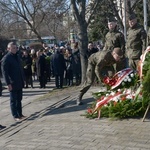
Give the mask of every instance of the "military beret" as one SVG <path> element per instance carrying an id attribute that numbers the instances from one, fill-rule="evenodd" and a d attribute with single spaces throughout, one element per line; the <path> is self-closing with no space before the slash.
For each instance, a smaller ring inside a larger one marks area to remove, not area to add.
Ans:
<path id="1" fill-rule="evenodd" d="M 122 50 L 118 47 L 114 48 L 113 52 L 115 52 L 118 56 L 122 57 L 123 55 L 123 54 Z"/>
<path id="2" fill-rule="evenodd" d="M 117 22 L 117 20 L 113 17 L 109 18 L 108 19 L 108 23 L 111 22 Z"/>
<path id="3" fill-rule="evenodd" d="M 136 18 L 136 14 L 132 13 L 134 14 L 132 14 L 129 16 L 129 20 L 132 20 Z"/>

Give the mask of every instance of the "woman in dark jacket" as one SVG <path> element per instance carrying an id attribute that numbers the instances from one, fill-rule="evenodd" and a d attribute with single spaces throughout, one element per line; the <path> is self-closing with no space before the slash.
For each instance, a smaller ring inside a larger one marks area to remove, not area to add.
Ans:
<path id="1" fill-rule="evenodd" d="M 33 89 L 32 73 L 32 68 L 31 70 L 32 63 L 32 59 L 27 51 L 24 51 L 23 54 L 22 60 L 23 64 L 23 68 L 25 77 L 25 85 L 26 83 L 25 88 L 28 88 L 29 83 Z"/>
<path id="2" fill-rule="evenodd" d="M 37 56 L 36 65 L 37 74 L 40 84 L 40 88 L 45 88 L 46 84 L 46 78 L 45 80 L 46 72 L 46 62 L 45 57 L 41 54 L 43 54 L 42 50 L 41 50 L 37 52 Z"/>
<path id="3" fill-rule="evenodd" d="M 66 60 L 66 77 L 65 75 L 67 86 L 72 86 L 73 84 L 73 67 L 74 57 L 73 57 L 71 49 L 66 49 L 66 57 L 65 62 Z"/>
<path id="4" fill-rule="evenodd" d="M 74 59 L 73 64 L 73 74 L 75 78 L 76 85 L 79 85 L 81 82 L 81 68 L 80 53 L 78 47 L 78 43 L 75 43 L 73 50 L 73 59 L 74 57 L 73 61 Z"/>

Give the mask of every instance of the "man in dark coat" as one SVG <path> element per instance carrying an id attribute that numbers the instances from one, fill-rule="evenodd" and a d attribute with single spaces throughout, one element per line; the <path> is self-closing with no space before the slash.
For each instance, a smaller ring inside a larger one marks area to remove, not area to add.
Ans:
<path id="1" fill-rule="evenodd" d="M 56 49 L 55 54 L 52 55 L 51 59 L 51 63 L 53 70 L 55 78 L 55 82 L 56 88 L 62 88 L 63 86 L 64 70 L 65 72 L 66 67 L 65 60 L 63 55 L 61 49 Z"/>
<path id="2" fill-rule="evenodd" d="M 97 77 L 99 81 L 104 80 L 102 79 L 106 76 L 112 77 L 113 76 L 115 72 L 113 66 L 113 64 L 117 63 L 123 57 L 123 53 L 121 49 L 119 48 L 113 48 L 115 49 L 111 52 L 112 51 L 100 51 L 91 55 L 88 60 L 88 66 L 87 70 L 86 75 L 87 78 L 85 83 L 80 91 L 80 92 L 77 98 L 77 105 L 81 105 L 82 103 L 81 101 L 83 96 L 88 90 L 91 86 L 95 78 L 96 77 Z"/>
<path id="3" fill-rule="evenodd" d="M 135 14 L 131 14 L 129 17 L 129 26 L 130 26 L 127 32 L 126 50 L 126 53 L 128 57 L 129 61 L 129 67 L 135 70 L 137 70 L 137 66 L 140 59 L 141 54 L 142 56 L 143 51 L 147 50 L 146 49 L 146 45 L 147 37 L 146 30 L 145 32 L 144 27 L 137 22 L 137 18 Z"/>
<path id="4" fill-rule="evenodd" d="M 3 57 L 2 62 L 2 73 L 9 91 L 10 93 L 10 103 L 11 111 L 12 115 L 16 121 L 19 121 L 25 117 L 22 113 L 22 89 L 24 86 L 24 78 L 22 66 L 21 61 L 18 55 L 17 54 L 17 49 L 16 45 L 12 42 L 10 42 L 7 47 L 8 51 L 8 53 Z"/>

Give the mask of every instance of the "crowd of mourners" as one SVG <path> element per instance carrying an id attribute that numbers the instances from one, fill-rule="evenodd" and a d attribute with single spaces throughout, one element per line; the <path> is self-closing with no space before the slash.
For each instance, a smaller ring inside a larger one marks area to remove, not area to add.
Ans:
<path id="1" fill-rule="evenodd" d="M 25 46 L 19 46 L 18 49 L 18 55 L 19 55 L 22 62 L 22 65 L 24 73 L 25 80 L 25 84 L 24 88 L 34 88 L 34 84 L 33 84 L 35 80 L 39 81 L 39 88 L 46 88 L 46 84 L 51 81 L 52 76 L 53 77 L 55 78 L 55 82 L 56 88 L 63 88 L 63 86 L 67 86 L 80 85 L 81 81 L 81 68 L 80 55 L 78 45 L 78 43 L 74 43 L 73 48 L 67 45 L 65 46 L 60 46 L 56 45 L 53 47 L 48 47 L 45 42 L 44 44 L 43 42 L 43 48 L 36 50 L 24 47 Z M 91 41 L 88 46 L 88 50 L 87 57 L 96 52 L 100 50 L 96 46 L 95 48 L 93 44 Z M 0 52 L 0 60 L 7 53 L 7 49 L 5 52 L 1 51 Z M 1 86 L 1 90 L 0 91 L 2 91 L 2 85 L 0 82 Z M 2 92 L 0 92 L 0 95 L 2 95 Z"/>

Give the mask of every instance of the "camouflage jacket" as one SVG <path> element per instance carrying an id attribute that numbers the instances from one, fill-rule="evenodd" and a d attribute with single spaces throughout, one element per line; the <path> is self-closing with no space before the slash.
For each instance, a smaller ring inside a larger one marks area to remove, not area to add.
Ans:
<path id="1" fill-rule="evenodd" d="M 98 78 L 99 81 L 103 78 L 102 71 L 103 68 L 107 66 L 111 66 L 116 63 L 116 62 L 112 55 L 110 51 L 100 51 L 96 53 L 95 53 L 90 56 L 88 60 L 89 64 L 93 66 L 94 68 L 95 66 L 95 73 Z"/>
<path id="2" fill-rule="evenodd" d="M 147 36 L 146 31 L 145 31 L 143 26 L 139 24 L 137 24 L 133 27 L 128 29 L 127 34 L 126 49 L 126 53 L 129 59 L 139 59 L 142 53 L 142 50 L 143 52 L 146 48 L 146 44 Z"/>
<path id="3" fill-rule="evenodd" d="M 112 30 L 114 31 L 110 31 L 106 34 L 105 39 L 105 44 L 103 50 L 112 50 L 116 47 L 122 48 L 121 49 L 124 53 L 125 49 L 125 41 L 123 33 L 119 31 L 116 29 Z"/>

